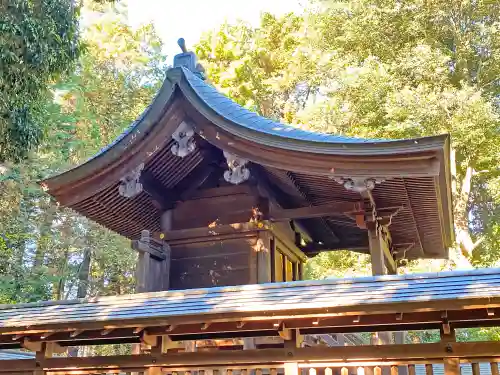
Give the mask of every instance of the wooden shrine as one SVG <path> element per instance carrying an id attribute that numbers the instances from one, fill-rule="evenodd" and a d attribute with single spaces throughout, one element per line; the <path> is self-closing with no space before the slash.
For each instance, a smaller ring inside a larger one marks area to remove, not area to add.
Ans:
<path id="1" fill-rule="evenodd" d="M 130 239 L 137 256 L 137 294 L 68 301 L 55 301 L 0 307 L 0 350 L 26 349 L 36 353 L 34 358 L 0 361 L 0 373 L 31 375 L 124 374 L 171 375 L 434 375 L 442 366 L 445 375 L 459 375 L 469 365 L 471 375 L 499 375 L 500 345 L 496 342 L 456 343 L 455 329 L 500 326 L 500 269 L 416 275 L 396 275 L 399 263 L 418 258 L 446 258 L 454 239 L 450 185 L 449 136 L 401 140 L 364 139 L 311 132 L 259 116 L 227 98 L 207 81 L 194 53 L 188 52 L 181 40 L 182 53 L 176 56 L 163 84 L 150 106 L 119 138 L 81 166 L 41 182 L 59 203 Z M 374 277 L 303 282 L 305 260 L 322 252 L 341 250 L 370 254 Z M 133 353 L 119 356 L 65 357 L 66 347 L 133 343 Z M 428 344 L 407 344 L 403 339 L 403 331 L 439 329 L 441 341 Z M 359 333 L 371 333 L 371 343 L 360 339 Z"/>
<path id="2" fill-rule="evenodd" d="M 301 280 L 306 259 L 323 251 L 348 250 L 371 254 L 374 274 L 395 273 L 399 261 L 422 258 L 444 258 L 453 240 L 451 204 L 448 135 L 406 140 L 371 140 L 309 132 L 262 117 L 240 106 L 219 92 L 206 80 L 194 54 L 181 43 L 183 52 L 175 57 L 173 67 L 167 71 L 164 83 L 150 106 L 116 141 L 83 165 L 42 182 L 49 192 L 62 204 L 132 240 L 132 247 L 140 253 L 137 271 L 138 291 L 156 291 Z"/>

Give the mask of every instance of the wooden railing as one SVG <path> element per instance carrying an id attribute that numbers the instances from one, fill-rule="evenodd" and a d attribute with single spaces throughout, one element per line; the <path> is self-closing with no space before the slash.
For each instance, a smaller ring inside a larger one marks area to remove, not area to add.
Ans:
<path id="1" fill-rule="evenodd" d="M 155 372 L 150 370 L 133 374 L 147 375 L 151 374 L 174 375 L 398 375 L 402 370 L 409 375 L 499 375 L 498 362 L 500 358 L 475 360 L 464 359 L 448 359 L 444 361 L 418 361 L 411 363 L 406 363 L 399 361 L 382 362 L 314 363 L 299 363 L 265 364 L 245 366 L 189 367 L 161 367 Z M 78 372 L 78 374 L 98 374 L 102 375 L 117 374 L 117 372 L 97 372 Z M 73 373 L 50 372 L 46 375 L 64 375 Z M 121 372 L 122 375 L 133 375 L 129 372 Z"/>

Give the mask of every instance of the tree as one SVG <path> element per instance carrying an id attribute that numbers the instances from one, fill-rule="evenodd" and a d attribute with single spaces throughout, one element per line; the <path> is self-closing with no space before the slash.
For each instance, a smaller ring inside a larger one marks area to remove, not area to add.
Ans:
<path id="1" fill-rule="evenodd" d="M 500 259 L 499 232 L 500 151 L 496 145 L 500 144 L 499 74 L 500 44 L 500 8 L 492 1 L 459 1 L 453 2 L 412 0 L 401 2 L 379 0 L 319 1 L 302 17 L 290 14 L 280 18 L 264 14 L 260 28 L 239 24 L 234 26 L 224 25 L 218 32 L 205 35 L 196 48 L 206 67 L 208 75 L 216 86 L 233 88 L 225 91 L 240 103 L 260 112 L 300 126 L 331 133 L 366 137 L 405 138 L 450 133 L 452 138 L 452 153 L 456 166 L 453 177 L 454 212 L 457 247 L 452 256 L 455 265 L 492 265 Z"/>
<path id="2" fill-rule="evenodd" d="M 9 0 L 0 2 L 0 162 L 7 160 L 19 160 L 23 158 L 40 143 L 44 133 L 44 126 L 39 117 L 39 113 L 49 97 L 48 87 L 57 77 L 71 69 L 79 54 L 80 46 L 78 39 L 78 8 L 72 7 L 72 0 L 33 1 L 26 0 Z"/>
<path id="3" fill-rule="evenodd" d="M 18 163 L 6 162 L 0 170 L 0 272 L 0 302 L 11 303 L 52 299 L 62 299 L 100 295 L 130 293 L 134 287 L 134 271 L 136 255 L 130 248 L 129 241 L 73 212 L 58 206 L 37 184 L 39 180 L 82 163 L 129 126 L 151 101 L 163 78 L 164 56 L 160 55 L 161 44 L 151 25 L 134 30 L 128 26 L 122 13 L 110 5 L 99 7 L 105 12 L 97 14 L 80 34 L 86 45 L 85 52 L 79 58 L 74 71 L 63 76 L 51 86 L 55 100 L 45 102 L 41 107 L 38 115 L 42 122 L 50 125 L 39 148 Z"/>

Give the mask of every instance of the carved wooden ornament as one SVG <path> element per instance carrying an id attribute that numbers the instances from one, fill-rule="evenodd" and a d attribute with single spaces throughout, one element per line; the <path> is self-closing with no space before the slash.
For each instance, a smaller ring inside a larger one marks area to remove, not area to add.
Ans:
<path id="1" fill-rule="evenodd" d="M 171 148 L 171 152 L 176 156 L 183 158 L 193 152 L 196 148 L 194 137 L 194 130 L 190 125 L 183 121 L 172 135 L 172 137 L 175 141 Z"/>
<path id="2" fill-rule="evenodd" d="M 381 183 L 385 180 L 375 178 L 353 177 L 334 177 L 333 179 L 338 183 L 344 186 L 347 190 L 354 191 L 360 193 L 373 190 L 377 184 Z"/>
<path id="3" fill-rule="evenodd" d="M 120 179 L 120 184 L 118 190 L 120 195 L 127 198 L 131 198 L 137 195 L 143 191 L 143 186 L 139 181 L 141 173 L 144 168 L 144 164 L 142 163 L 136 168 L 131 171 L 126 175 Z"/>
<path id="4" fill-rule="evenodd" d="M 228 182 L 232 184 L 239 184 L 248 180 L 250 176 L 250 172 L 246 165 L 248 161 L 228 152 L 224 151 L 224 155 L 226 158 L 229 169 L 224 172 L 224 179 Z"/>

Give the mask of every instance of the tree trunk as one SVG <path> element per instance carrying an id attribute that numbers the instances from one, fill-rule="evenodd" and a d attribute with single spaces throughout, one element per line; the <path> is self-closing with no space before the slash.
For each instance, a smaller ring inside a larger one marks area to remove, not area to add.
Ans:
<path id="1" fill-rule="evenodd" d="M 91 251 L 88 247 L 84 249 L 83 259 L 79 269 L 78 278 L 78 283 L 77 298 L 83 298 L 87 297 L 89 282 L 90 269 L 91 261 Z"/>
<path id="2" fill-rule="evenodd" d="M 474 168 L 469 164 L 466 169 L 465 174 L 462 181 L 458 181 L 456 170 L 455 150 L 451 150 L 452 191 L 454 200 L 454 222 L 456 237 L 456 242 L 457 246 L 454 250 L 454 254 L 452 254 L 452 259 L 459 268 L 473 268 L 470 260 L 473 250 L 481 243 L 481 239 L 475 242 L 472 239 L 469 227 L 469 202 L 471 190 L 472 180 L 474 173 Z"/>
<path id="3" fill-rule="evenodd" d="M 51 202 L 46 206 L 42 206 L 41 208 L 44 212 L 41 225 L 40 223 L 40 233 L 36 249 L 33 265 L 33 269 L 35 270 L 39 268 L 43 265 L 46 252 L 48 251 L 48 245 L 52 227 L 53 221 L 55 217 L 56 210 L 56 206 Z"/>

